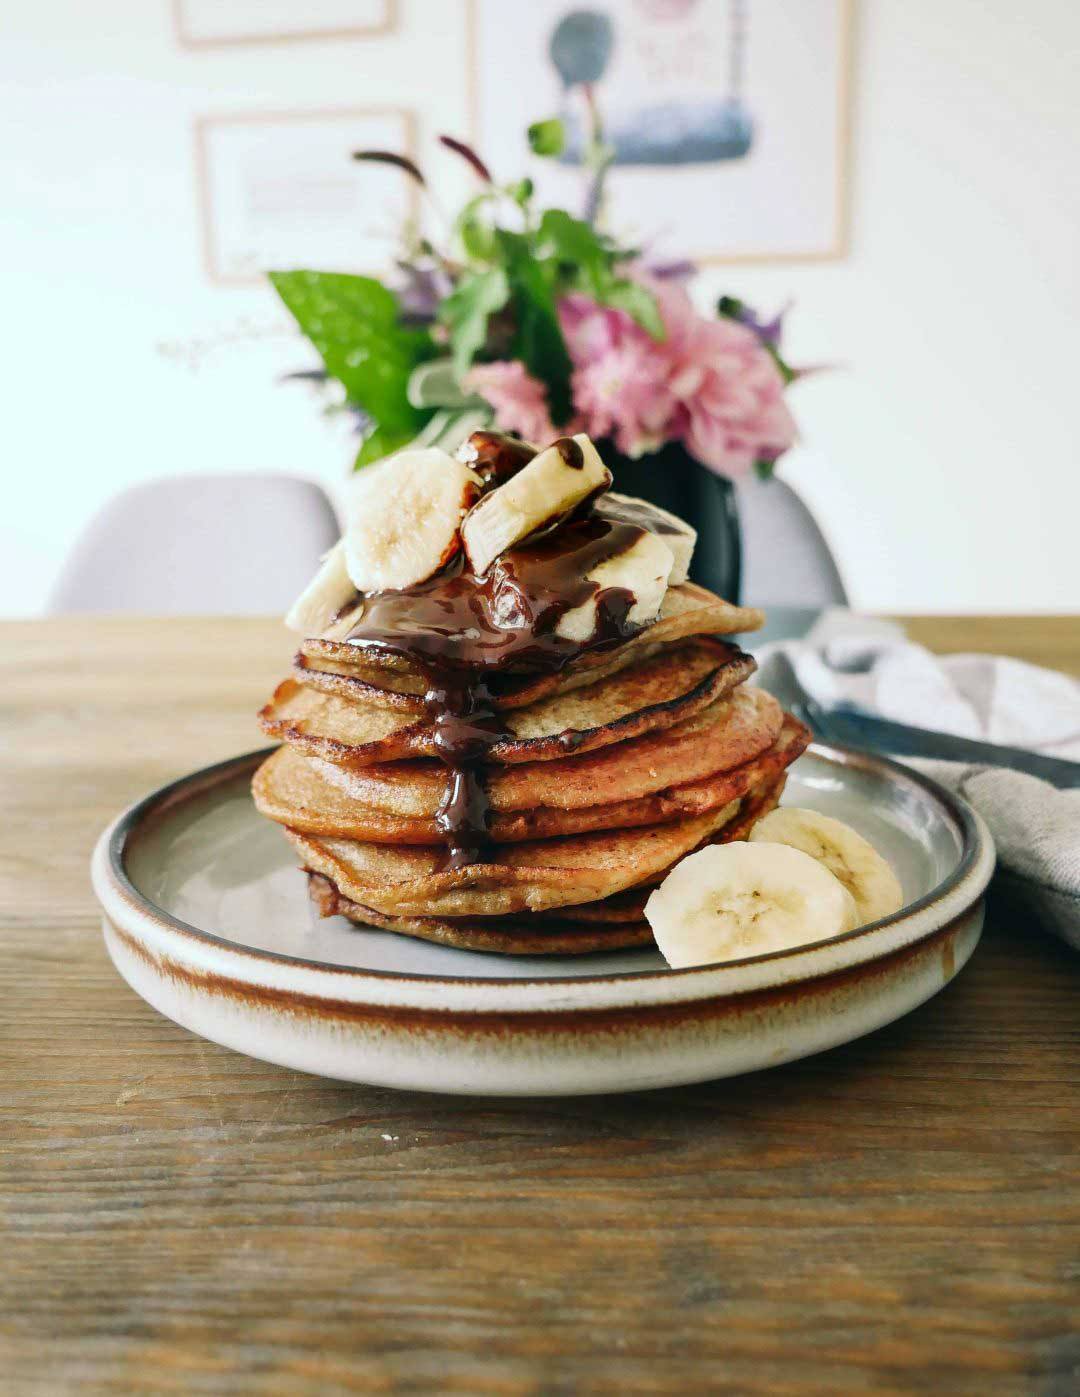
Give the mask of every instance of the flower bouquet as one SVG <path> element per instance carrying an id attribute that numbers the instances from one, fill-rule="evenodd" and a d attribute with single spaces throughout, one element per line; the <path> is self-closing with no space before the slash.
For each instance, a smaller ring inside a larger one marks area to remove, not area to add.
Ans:
<path id="1" fill-rule="evenodd" d="M 583 218 L 560 208 L 538 208 L 531 179 L 500 185 L 474 150 L 450 136 L 439 137 L 443 146 L 469 163 L 478 189 L 446 228 L 441 242 L 412 230 L 405 236 L 393 284 L 363 276 L 308 270 L 272 272 L 272 285 L 322 358 L 322 369 L 298 375 L 336 383 L 363 436 L 355 463 L 358 468 L 414 443 L 454 450 L 474 429 L 491 425 L 539 442 L 583 430 L 599 443 L 621 491 L 644 497 L 695 522 L 702 537 L 696 579 L 735 600 L 738 592 L 739 538 L 731 480 L 754 470 L 766 476 L 796 435 L 784 391 L 796 375 L 780 354 L 782 315 L 763 323 L 740 301 L 723 296 L 712 315 L 699 314 L 686 289 L 695 269 L 688 263 L 660 264 L 601 229 L 598 218 L 607 158 L 598 127 L 590 149 L 591 182 Z M 557 156 L 564 138 L 559 121 L 546 121 L 529 128 L 530 145 L 540 155 Z M 431 197 L 424 175 L 413 161 L 389 151 L 359 151 L 354 159 L 393 164 Z"/>

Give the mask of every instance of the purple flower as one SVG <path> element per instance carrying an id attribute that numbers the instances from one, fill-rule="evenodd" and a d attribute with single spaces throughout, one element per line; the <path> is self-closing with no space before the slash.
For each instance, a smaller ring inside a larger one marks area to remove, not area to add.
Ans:
<path id="1" fill-rule="evenodd" d="M 753 309 L 740 300 L 723 295 L 720 300 L 718 308 L 721 316 L 734 320 L 746 326 L 754 332 L 762 343 L 775 350 L 779 350 L 784 318 L 790 306 L 790 302 L 786 305 L 769 320 L 762 320 Z"/>
<path id="2" fill-rule="evenodd" d="M 408 262 L 399 262 L 398 266 L 403 275 L 403 279 L 396 289 L 402 318 L 407 323 L 420 324 L 433 322 L 439 303 L 452 291 L 452 284 L 448 275 L 440 268 L 421 266 Z"/>

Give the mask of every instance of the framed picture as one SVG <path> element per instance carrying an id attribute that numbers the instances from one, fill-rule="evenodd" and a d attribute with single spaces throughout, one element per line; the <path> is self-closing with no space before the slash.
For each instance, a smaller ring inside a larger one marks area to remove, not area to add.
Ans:
<path id="1" fill-rule="evenodd" d="M 403 222 L 417 215 L 416 186 L 391 167 L 352 161 L 351 152 L 367 147 L 414 155 L 415 125 L 413 113 L 399 109 L 357 109 L 206 116 L 196 122 L 196 154 L 206 268 L 212 282 L 237 285 L 257 283 L 266 269 L 305 266 L 345 271 L 371 271 L 385 267 L 398 243 Z"/>
<path id="2" fill-rule="evenodd" d="M 597 128 L 615 155 L 604 187 L 609 221 L 630 235 L 703 262 L 822 258 L 841 256 L 846 244 L 846 164 L 848 143 L 850 0 L 605 0 L 585 7 L 570 0 L 530 0 L 529 5 L 509 5 L 500 0 L 469 0 L 473 138 L 478 151 L 500 176 L 516 173 L 526 161 L 543 198 L 574 210 L 583 206 L 589 176 L 583 158 Z M 567 144 L 558 159 L 538 160 L 527 151 L 527 125 L 555 115 L 563 119 Z"/>
<path id="3" fill-rule="evenodd" d="M 302 6 L 293 0 L 173 0 L 174 23 L 179 42 L 187 48 L 365 35 L 370 36 L 390 32 L 396 23 L 396 0 L 305 0 Z"/>

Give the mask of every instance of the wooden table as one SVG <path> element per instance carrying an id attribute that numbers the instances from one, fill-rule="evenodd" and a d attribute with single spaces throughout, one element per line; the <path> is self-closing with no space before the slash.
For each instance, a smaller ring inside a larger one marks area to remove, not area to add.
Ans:
<path id="1" fill-rule="evenodd" d="M 118 807 L 185 770 L 261 744 L 251 715 L 287 662 L 289 638 L 270 621 L 67 620 L 0 625 L 3 836 L 0 842 L 0 1220 L 0 1392 L 259 1393 L 396 1390 L 482 1393 L 931 1392 L 1067 1394 L 1080 1391 L 1080 961 L 1020 916 L 997 912 L 977 956 L 953 986 L 903 1021 L 844 1048 L 760 1075 L 673 1091 L 603 1099 L 503 1101 L 425 1097 L 330 1083 L 252 1061 L 194 1037 L 160 1017 L 124 986 L 105 956 L 86 869 L 94 835 Z M 934 646 L 1006 649 L 1080 674 L 1080 624 L 1064 619 L 917 620 L 912 633 Z"/>

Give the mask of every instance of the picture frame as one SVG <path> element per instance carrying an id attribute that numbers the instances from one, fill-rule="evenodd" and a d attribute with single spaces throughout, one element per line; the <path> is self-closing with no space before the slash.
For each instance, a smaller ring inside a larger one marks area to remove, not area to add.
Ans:
<path id="1" fill-rule="evenodd" d="M 172 0 L 173 22 L 178 43 L 185 49 L 356 37 L 374 37 L 393 32 L 397 22 L 397 0 L 308 0 L 300 7 L 292 0 Z"/>
<path id="2" fill-rule="evenodd" d="M 353 149 L 391 149 L 412 157 L 416 147 L 416 116 L 412 110 L 398 107 L 369 106 L 305 110 L 238 112 L 200 115 L 195 122 L 195 168 L 204 266 L 208 279 L 217 286 L 259 285 L 267 269 L 294 266 L 317 266 L 345 272 L 368 272 L 384 270 L 398 248 L 402 223 L 419 217 L 418 190 L 395 169 L 350 160 Z"/>
<path id="3" fill-rule="evenodd" d="M 498 175 L 526 166 L 543 200 L 573 209 L 583 205 L 582 157 L 588 129 L 587 89 L 604 122 L 604 140 L 618 152 L 605 181 L 605 205 L 612 225 L 700 264 L 762 263 L 837 259 L 848 253 L 853 0 L 677 0 L 606 0 L 602 8 L 580 9 L 570 0 L 532 0 L 529 6 L 509 7 L 496 0 L 467 0 L 470 130 L 473 143 Z M 531 122 L 561 115 L 568 134 L 567 148 L 557 160 L 531 157 L 524 134 Z"/>

